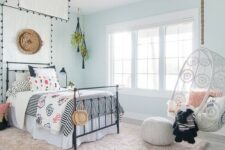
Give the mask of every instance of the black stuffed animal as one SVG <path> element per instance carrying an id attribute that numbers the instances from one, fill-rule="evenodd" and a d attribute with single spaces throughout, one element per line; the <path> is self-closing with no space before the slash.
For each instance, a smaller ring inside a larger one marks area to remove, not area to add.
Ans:
<path id="1" fill-rule="evenodd" d="M 7 128 L 8 126 L 8 122 L 4 116 L 1 123 L 0 121 L 0 130 L 3 130 Z"/>
<path id="2" fill-rule="evenodd" d="M 178 142 L 187 141 L 189 143 L 193 144 L 195 143 L 195 139 L 194 139 L 197 135 L 198 128 L 193 115 L 193 111 L 190 109 L 185 110 L 187 111 L 179 111 L 177 114 L 175 122 L 173 126 L 174 129 L 173 133 L 176 137 L 175 136 L 175 141 Z"/>

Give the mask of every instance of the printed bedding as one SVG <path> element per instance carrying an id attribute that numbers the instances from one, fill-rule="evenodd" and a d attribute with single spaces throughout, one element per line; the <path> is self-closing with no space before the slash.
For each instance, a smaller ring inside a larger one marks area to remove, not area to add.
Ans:
<path id="1" fill-rule="evenodd" d="M 26 111 L 26 115 L 33 116 L 37 118 L 37 124 L 54 132 L 60 131 L 62 128 L 64 136 L 68 136 L 73 130 L 73 125 L 71 117 L 73 112 L 74 106 L 73 95 L 73 91 L 57 91 L 59 92 L 54 92 L 42 93 L 36 94 L 31 97 L 28 103 Z M 111 92 L 95 91 L 82 91 L 77 99 L 77 103 L 78 109 L 83 106 L 87 111 L 90 117 L 91 113 L 93 119 L 98 117 L 104 116 L 106 111 L 106 115 L 111 114 L 116 115 L 116 99 Z M 123 108 L 119 104 L 119 115 L 123 114 Z M 54 122 L 55 118 L 57 121 L 56 125 Z M 98 114 L 98 110 L 101 112 Z M 92 109 L 90 108 L 92 104 Z M 52 110 L 56 110 L 55 112 Z M 42 118 L 41 120 L 40 122 L 40 118 Z M 99 108 L 98 106 L 99 103 Z"/>
<path id="2" fill-rule="evenodd" d="M 65 110 L 66 105 L 69 101 L 73 99 L 73 93 L 64 91 L 66 92 L 54 93 L 56 92 L 51 93 L 47 93 L 43 95 L 38 99 L 37 108 L 36 118 L 36 122 L 38 126 L 49 130 L 54 133 L 58 133 L 60 131 L 61 127 L 61 122 L 63 113 Z"/>

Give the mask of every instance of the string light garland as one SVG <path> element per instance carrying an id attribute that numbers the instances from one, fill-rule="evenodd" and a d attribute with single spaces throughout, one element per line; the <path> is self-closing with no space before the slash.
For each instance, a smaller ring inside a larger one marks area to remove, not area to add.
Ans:
<path id="1" fill-rule="evenodd" d="M 3 34 L 4 29 L 3 24 L 3 18 L 4 20 L 3 15 L 3 5 L 1 5 L 0 22 L 1 29 L 0 30 L 1 30 L 0 33 L 0 43 L 1 47 L 0 48 L 1 48 L 0 63 L 1 64 L 0 71 L 0 75 L 1 87 L 0 92 L 1 90 L 0 95 L 1 99 L 1 103 L 3 103 L 3 53 L 4 45 L 3 36 L 4 32 Z"/>
<path id="2" fill-rule="evenodd" d="M 53 26 L 52 17 L 51 19 L 50 32 L 50 63 L 53 64 Z"/>
<path id="3" fill-rule="evenodd" d="M 3 23 L 4 18 L 3 9 L 5 7 L 16 9 L 16 10 L 21 11 L 28 13 L 30 13 L 36 15 L 47 17 L 51 19 L 51 23 L 50 40 L 50 63 L 53 64 L 53 20 L 55 17 L 55 20 L 59 20 L 66 23 L 70 20 L 70 11 L 71 7 L 70 4 L 71 0 L 68 0 L 68 19 L 64 19 L 54 16 L 49 15 L 32 10 L 27 9 L 23 8 L 20 7 L 20 3 L 19 0 L 17 2 L 17 7 L 12 6 L 7 4 L 8 0 L 3 1 L 5 2 L 0 3 L 1 12 L 0 15 L 0 28 L 1 26 L 0 33 L 0 68 L 0 79 L 1 83 L 0 88 L 0 98 L 1 98 L 0 102 L 2 103 L 4 102 L 3 99 L 4 98 L 3 95 L 4 91 L 3 86 L 4 85 L 3 78 L 3 63 L 4 45 L 4 36 L 3 34 L 4 30 Z"/>
<path id="4" fill-rule="evenodd" d="M 70 4 L 71 0 L 68 0 L 68 19 L 65 19 L 54 16 L 49 15 L 39 12 L 33 10 L 27 9 L 20 7 L 20 1 L 18 0 L 17 7 L 16 7 L 6 4 L 8 1 L 6 0 L 4 2 L 0 3 L 0 5 L 7 7 L 8 7 L 19 10 L 20 11 L 25 11 L 26 13 L 30 13 L 45 16 L 43 17 L 55 18 L 55 20 L 59 20 L 64 21 L 67 23 L 70 19 L 69 15 L 70 13 L 70 8 L 71 8 Z"/>
<path id="5" fill-rule="evenodd" d="M 43 13 L 28 9 L 20 7 L 20 1 L 18 0 L 18 5 L 17 3 L 18 8 L 16 7 L 10 6 L 3 3 L 4 6 L 12 7 L 16 9 L 19 9 L 20 11 L 24 11 L 28 13 L 31 13 L 41 15 L 45 17 L 54 18 L 56 19 L 54 20 L 59 20 L 63 21 L 68 22 L 70 18 L 68 17 L 68 19 L 63 19 L 55 16 L 49 15 Z M 70 1 L 72 0 L 68 0 L 68 15 L 69 17 L 70 11 L 70 6 L 71 8 L 70 4 Z"/>
<path id="6" fill-rule="evenodd" d="M 70 19 L 70 13 L 71 9 L 70 11 L 71 8 L 70 3 L 71 5 L 71 0 L 68 0 L 68 21 L 67 19 L 66 24 Z"/>

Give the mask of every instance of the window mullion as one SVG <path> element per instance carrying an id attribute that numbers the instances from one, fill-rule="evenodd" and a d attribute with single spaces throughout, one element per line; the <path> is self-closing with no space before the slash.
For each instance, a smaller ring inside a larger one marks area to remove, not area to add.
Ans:
<path id="1" fill-rule="evenodd" d="M 160 28 L 159 38 L 160 36 L 159 40 L 160 38 L 160 53 L 159 57 L 160 55 L 159 64 L 159 90 L 165 90 L 166 77 L 165 76 L 166 66 L 165 68 L 166 63 L 165 58 L 165 28 L 166 27 L 162 26 Z"/>
<path id="2" fill-rule="evenodd" d="M 137 88 L 137 56 L 138 42 L 138 38 L 137 33 L 138 32 L 134 31 L 132 33 L 132 67 L 131 82 L 132 80 L 131 87 L 133 88 Z"/>

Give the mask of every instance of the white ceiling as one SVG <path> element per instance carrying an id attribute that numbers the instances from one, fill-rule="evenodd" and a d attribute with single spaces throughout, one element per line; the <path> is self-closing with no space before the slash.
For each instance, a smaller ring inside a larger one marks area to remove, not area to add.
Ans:
<path id="1" fill-rule="evenodd" d="M 96 12 L 105 10 L 121 6 L 131 4 L 129 3 L 134 3 L 139 1 L 143 1 L 141 0 L 71 0 L 71 5 L 72 9 L 75 8 L 80 8 L 81 13 L 84 14 L 90 14 Z"/>

